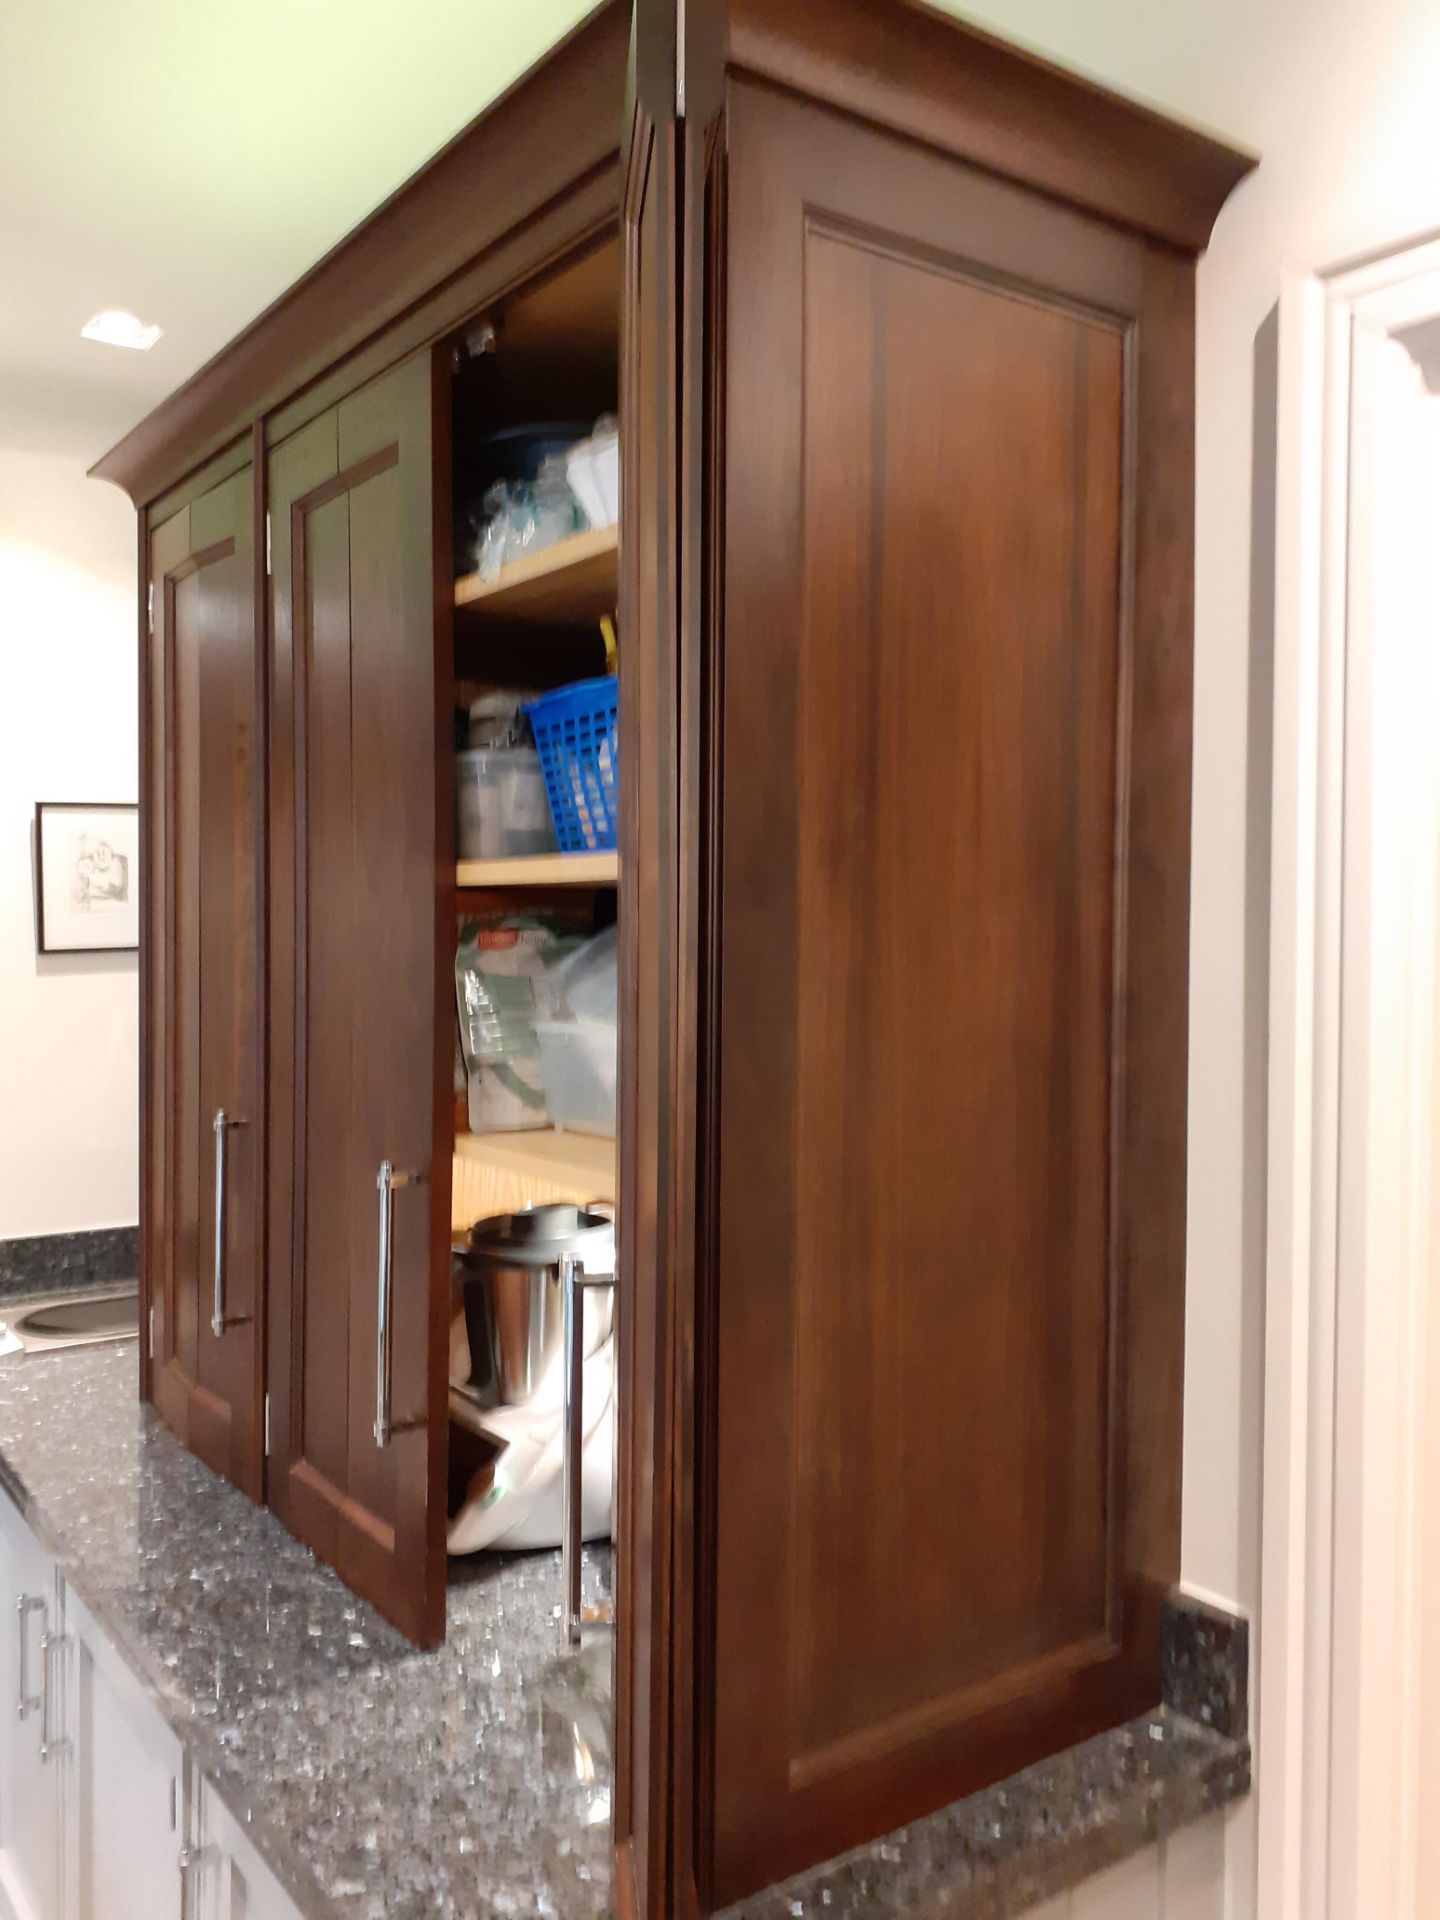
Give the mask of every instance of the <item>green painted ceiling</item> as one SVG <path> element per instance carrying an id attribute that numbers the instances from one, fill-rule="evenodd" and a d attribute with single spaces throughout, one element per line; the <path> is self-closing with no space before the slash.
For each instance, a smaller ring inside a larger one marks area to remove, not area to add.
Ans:
<path id="1" fill-rule="evenodd" d="M 26 0 L 0 0 L 0 435 L 0 444 L 93 458 L 192 372 L 590 10 L 590 0 Z M 123 306 L 166 330 L 148 355 L 82 341 L 78 331 L 94 311 Z"/>
<path id="2" fill-rule="evenodd" d="M 92 459 L 200 365 L 590 10 L 582 0 L 0 0 L 0 443 Z M 977 0 L 962 11 L 989 27 L 1180 112 L 1209 118 L 1223 93 L 1213 11 L 1242 5 L 1231 0 Z M 78 330 L 94 311 L 117 305 L 166 330 L 148 355 L 82 341 Z"/>

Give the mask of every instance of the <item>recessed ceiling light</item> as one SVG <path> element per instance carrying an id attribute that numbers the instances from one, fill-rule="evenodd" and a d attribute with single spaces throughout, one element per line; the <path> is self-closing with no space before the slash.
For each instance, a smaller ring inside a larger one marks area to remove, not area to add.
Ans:
<path id="1" fill-rule="evenodd" d="M 146 326 L 135 316 L 127 311 L 111 309 L 102 311 L 91 318 L 81 330 L 82 336 L 109 345 L 142 351 L 149 350 L 161 336 L 163 330 L 157 325 Z"/>

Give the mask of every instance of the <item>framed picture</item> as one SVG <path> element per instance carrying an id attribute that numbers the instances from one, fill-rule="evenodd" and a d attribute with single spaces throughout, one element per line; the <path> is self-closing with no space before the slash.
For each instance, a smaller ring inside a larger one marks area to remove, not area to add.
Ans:
<path id="1" fill-rule="evenodd" d="M 35 841 L 37 896 L 37 946 L 40 953 L 137 950 L 139 942 L 139 837 L 137 805 L 39 801 L 36 806 Z"/>

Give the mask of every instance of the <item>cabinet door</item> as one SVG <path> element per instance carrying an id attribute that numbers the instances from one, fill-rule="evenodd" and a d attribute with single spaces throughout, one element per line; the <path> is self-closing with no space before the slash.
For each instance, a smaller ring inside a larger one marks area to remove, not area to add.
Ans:
<path id="1" fill-rule="evenodd" d="M 635 13 L 635 88 L 626 185 L 621 416 L 624 433 L 620 693 L 622 752 L 621 870 L 622 1032 L 619 1136 L 622 1141 L 617 1329 L 619 1364 L 618 1492 L 616 1521 L 615 1866 L 618 1911 L 657 1918 L 667 1912 L 670 1778 L 667 1731 L 670 1702 L 671 1483 L 663 1428 L 673 1338 L 670 1222 L 679 1206 L 673 1183 L 683 1131 L 671 1078 L 674 1037 L 676 736 L 679 674 L 675 611 L 678 578 L 678 501 L 673 483 L 678 443 L 679 130 L 674 115 L 675 7 L 641 2 Z"/>
<path id="2" fill-rule="evenodd" d="M 151 629 L 147 645 L 145 770 L 146 895 L 144 947 L 145 1046 L 145 1305 L 150 1316 L 149 1395 L 179 1436 L 207 1464 L 259 1499 L 262 1479 L 261 1111 L 258 1006 L 260 922 L 258 680 L 261 658 L 255 618 L 253 472 L 248 463 L 150 530 Z"/>
<path id="3" fill-rule="evenodd" d="M 274 607 L 271 750 L 271 1340 L 272 1446 L 268 1498 L 287 1525 L 403 1631 L 424 1645 L 444 1637 L 447 1406 L 445 1368 L 453 1004 L 453 862 L 449 762 L 449 621 L 437 585 L 432 460 L 446 461 L 447 389 L 436 407 L 427 355 L 367 386 L 272 450 L 269 467 Z"/>
<path id="4" fill-rule="evenodd" d="M 195 1806 L 197 1865 L 194 1883 L 200 1890 L 193 1920 L 301 1920 L 300 1913 L 208 1781 L 199 1779 Z"/>
<path id="5" fill-rule="evenodd" d="M 66 1661 L 66 1920 L 183 1920 L 185 1896 L 182 1868 L 181 1789 L 184 1760 L 181 1744 L 74 1595 L 68 1597 Z"/>
<path id="6" fill-rule="evenodd" d="M 1177 252 L 801 92 L 843 77 L 885 119 L 904 121 L 906 91 L 925 88 L 939 128 L 971 78 L 933 16 L 852 6 L 700 5 L 685 7 L 685 202 L 658 235 L 632 216 L 632 367 L 652 372 L 628 410 L 632 436 L 663 376 L 679 394 L 678 512 L 654 480 L 627 508 L 626 539 L 642 549 L 627 644 L 640 653 L 632 857 L 653 810 L 658 922 L 654 1007 L 640 1022 L 638 1166 L 630 1184 L 631 1434 L 654 1396 L 660 1444 L 627 1454 L 626 1497 L 648 1567 L 669 1558 L 669 1694 L 643 1699 L 635 1626 L 619 1712 L 652 1768 L 670 1764 L 668 1883 L 684 1910 L 712 1910 L 1120 1722 L 1159 1698 L 1161 1599 L 1178 1570 L 1181 1352 L 1183 1333 L 1190 644 L 1189 559 L 1193 264 Z M 664 148 L 639 139 L 631 163 L 664 186 Z M 671 570 L 645 617 L 652 541 Z M 679 234 L 679 282 L 654 275 L 670 233 Z M 669 1112 L 658 1140 L 643 1131 L 647 1098 Z M 640 1343 L 650 1313 L 659 1364 Z"/>
<path id="7" fill-rule="evenodd" d="M 59 1590 L 54 1568 L 11 1503 L 0 1494 L 0 1913 L 8 1920 L 58 1920 L 60 1891 L 60 1769 L 57 1761 L 62 1715 L 57 1694 L 59 1648 L 46 1653 L 42 1643 L 59 1632 Z"/>

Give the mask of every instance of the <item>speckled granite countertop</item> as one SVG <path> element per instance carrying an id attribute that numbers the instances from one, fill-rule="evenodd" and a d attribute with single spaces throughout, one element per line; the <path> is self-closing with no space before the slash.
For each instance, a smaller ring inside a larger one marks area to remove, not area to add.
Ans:
<path id="1" fill-rule="evenodd" d="M 447 1645 L 435 1654 L 418 1654 L 266 1514 L 191 1458 L 137 1397 L 135 1343 L 0 1359 L 0 1480 L 309 1920 L 595 1919 L 609 1906 L 609 1639 L 573 1657 L 558 1653 L 558 1555 L 480 1556 L 450 1592 Z M 600 1570 L 587 1568 L 592 1600 Z"/>
<path id="2" fill-rule="evenodd" d="M 610 1903 L 609 1645 L 603 1639 L 576 1658 L 557 1652 L 558 1555 L 480 1556 L 450 1589 L 446 1647 L 419 1655 L 277 1524 L 187 1454 L 137 1397 L 135 1344 L 0 1359 L 0 1484 L 4 1485 L 310 1920 L 594 1920 Z M 1164 1703 L 1158 1710 L 730 1910 L 732 1920 L 1005 1920 L 1249 1790 L 1245 1623 L 1179 1599 L 1166 1618 Z M 591 1599 L 602 1569 L 587 1567 Z"/>
<path id="3" fill-rule="evenodd" d="M 1164 1707 L 852 1852 L 727 1910 L 720 1920 L 1010 1920 L 1245 1793 L 1250 1785 L 1249 1746 L 1222 1738 Z"/>

